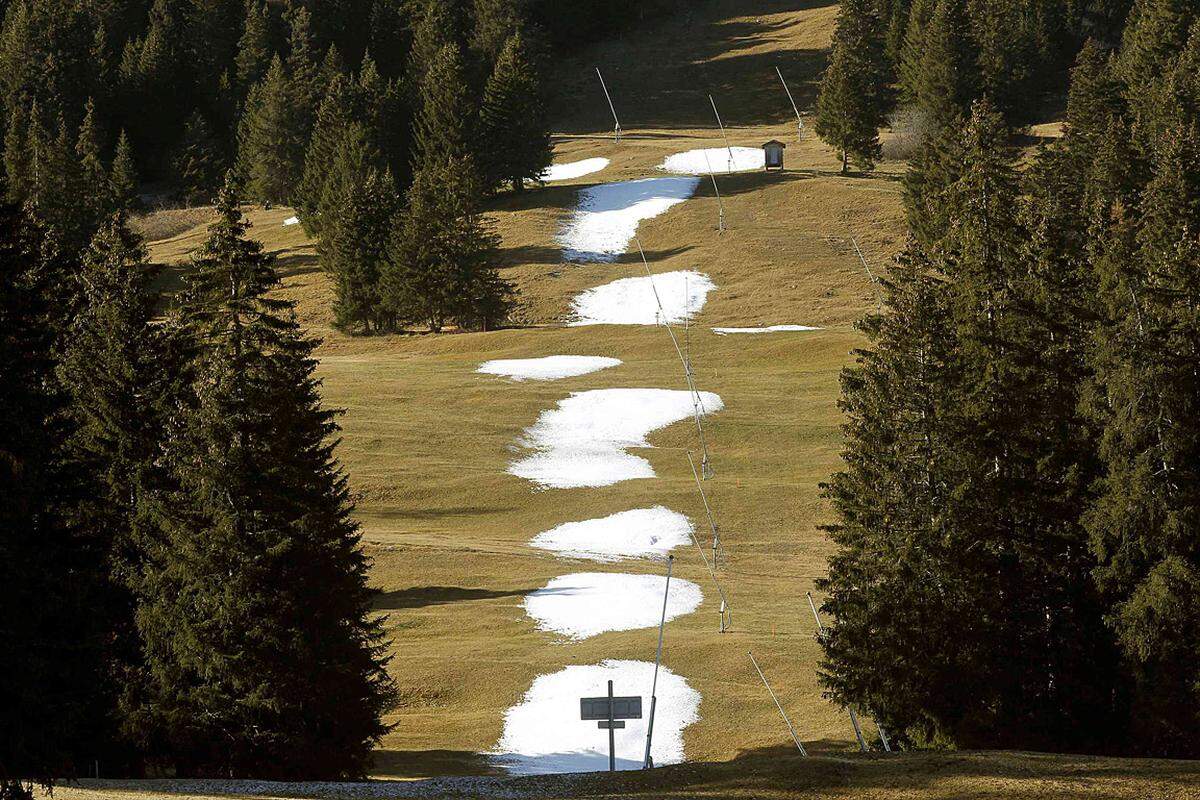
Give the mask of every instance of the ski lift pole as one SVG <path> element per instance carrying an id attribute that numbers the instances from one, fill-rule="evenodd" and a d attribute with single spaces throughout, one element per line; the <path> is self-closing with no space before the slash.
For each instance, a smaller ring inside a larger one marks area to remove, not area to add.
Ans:
<path id="1" fill-rule="evenodd" d="M 862 752 L 868 752 L 869 750 L 862 732 L 856 713 L 852 707 L 848 707 L 849 714 L 860 748 Z M 811 592 L 806 592 L 806 596 L 818 628 L 818 632 L 823 634 L 824 628 L 814 601 Z M 878 725 L 881 735 L 881 739 L 886 740 L 882 727 Z"/>
<path id="2" fill-rule="evenodd" d="M 602 75 L 598 67 L 595 68 L 600 81 L 614 120 L 615 125 L 614 129 L 615 141 L 619 144 L 622 131 L 614 105 Z"/>
<path id="3" fill-rule="evenodd" d="M 718 233 L 722 233 L 726 230 L 725 219 L 725 211 L 722 198 L 716 180 L 715 175 L 706 151 L 702 150 L 714 189 L 719 208 L 719 218 Z"/>
<path id="4" fill-rule="evenodd" d="M 784 87 L 797 119 L 798 129 L 798 140 L 803 141 L 803 121 L 800 113 L 788 86 L 779 68 L 780 67 L 776 67 L 776 72 Z"/>
<path id="5" fill-rule="evenodd" d="M 710 103 L 714 111 L 721 133 L 726 144 L 729 157 L 729 166 L 728 170 L 731 174 L 734 170 L 734 158 L 731 146 L 726 133 L 714 100 L 711 94 L 709 94 Z"/>
<path id="6" fill-rule="evenodd" d="M 694 418 L 703 455 L 702 463 L 708 466 L 709 460 L 706 440 L 702 422 L 702 414 L 706 413 L 701 396 L 695 385 L 689 358 L 685 356 L 672 327 L 668 316 L 662 304 L 639 237 L 635 237 L 635 241 L 654 295 L 657 306 L 684 370 L 685 380 L 692 397 L 694 413 Z M 685 303 L 684 314 L 690 313 L 690 304 Z"/>
<path id="7" fill-rule="evenodd" d="M 714 568 L 716 566 L 719 541 L 719 536 L 718 527 L 704 491 L 702 483 L 690 451 L 687 454 L 696 485 L 700 493 L 709 523 L 712 535 L 712 556 Z"/>
<path id="8" fill-rule="evenodd" d="M 778 699 L 769 684 L 751 651 L 747 651 L 749 656 L 764 685 L 767 689 L 772 699 L 775 703 L 788 728 L 792 738 L 802 756 L 807 757 L 807 753 L 804 747 L 801 743 L 791 723 Z"/>
<path id="9" fill-rule="evenodd" d="M 644 763 L 643 768 L 647 769 L 652 768 L 653 764 L 651 753 L 652 738 L 656 706 L 656 690 L 657 678 L 662 654 L 666 614 L 669 595 L 669 588 L 673 564 L 673 555 L 668 555 L 668 565 L 659 633 L 654 673 L 653 674 L 650 711 L 647 732 Z"/>

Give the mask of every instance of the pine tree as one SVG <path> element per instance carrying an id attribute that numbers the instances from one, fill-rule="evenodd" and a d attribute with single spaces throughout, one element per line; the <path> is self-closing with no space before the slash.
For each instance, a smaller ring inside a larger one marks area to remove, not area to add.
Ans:
<path id="1" fill-rule="evenodd" d="M 884 29 L 873 3 L 865 0 L 843 0 L 840 6 L 830 62 L 823 77 L 817 103 L 816 131 L 823 140 L 838 150 L 842 162 L 841 171 L 846 172 L 851 158 L 864 169 L 871 169 L 881 153 L 878 132 L 884 121 L 885 102 Z"/>
<path id="2" fill-rule="evenodd" d="M 88 739 L 98 733 L 97 710 L 87 702 L 96 696 L 104 666 L 97 657 L 105 631 L 93 623 L 98 553 L 86 532 L 71 527 L 67 512 L 78 500 L 74 471 L 65 457 L 64 399 L 54 376 L 55 351 L 63 330 L 56 288 L 61 266 L 48 263 L 33 225 L 15 204 L 0 208 L 0 400 L 5 410 L 5 425 L 0 428 L 0 486 L 4 486 L 4 502 L 0 504 L 0 578 L 4 598 L 0 605 L 0 656 L 0 722 L 6 734 L 0 738 L 0 796 L 29 798 L 30 781 L 45 786 L 80 773 L 81 743 L 92 750 L 101 743 Z"/>
<path id="3" fill-rule="evenodd" d="M 380 297 L 382 266 L 386 259 L 400 200 L 389 173 L 381 174 L 370 165 L 366 165 L 365 173 L 343 183 L 325 219 L 324 233 L 317 246 L 322 266 L 333 279 L 336 296 L 334 311 L 335 324 L 346 332 L 388 330 L 395 325 Z"/>
<path id="4" fill-rule="evenodd" d="M 218 200 L 218 218 L 198 256 L 180 323 L 196 345 L 194 395 L 187 411 L 171 423 L 166 457 L 176 488 L 157 494 L 148 505 L 164 539 L 138 591 L 145 598 L 137 616 L 149 663 L 136 692 L 141 702 L 129 720 L 144 741 L 163 743 L 179 774 L 313 779 L 358 776 L 366 770 L 372 744 L 388 729 L 379 720 L 396 695 L 382 658 L 381 627 L 367 618 L 371 593 L 345 477 L 333 456 L 336 412 L 321 408 L 313 351 L 317 343 L 301 334 L 289 302 L 268 296 L 279 283 L 270 257 L 251 239 L 229 182 Z"/>
<path id="5" fill-rule="evenodd" d="M 421 162 L 407 196 L 407 211 L 401 217 L 390 250 L 390 257 L 383 273 L 383 301 L 397 321 L 424 323 L 435 333 L 453 320 L 463 327 L 493 327 L 502 323 L 511 309 L 513 291 L 489 263 L 498 241 L 478 212 L 478 190 L 470 157 L 449 156 L 442 160 L 427 158 Z"/>
<path id="6" fill-rule="evenodd" d="M 324 200 L 330 176 L 330 166 L 334 161 L 355 116 L 354 94 L 348 80 L 340 75 L 330 81 L 324 98 L 319 107 L 313 133 L 305 154 L 305 169 L 294 204 L 299 211 L 306 231 L 311 235 L 318 235 L 322 229 L 321 215 L 324 209 Z"/>
<path id="7" fill-rule="evenodd" d="M 942 576 L 946 555 L 947 462 L 952 451 L 954 400 L 948 390 L 957 383 L 955 344 L 943 285 L 920 246 L 911 241 L 885 281 L 885 309 L 859 323 L 871 346 L 856 352 L 856 366 L 843 370 L 841 407 L 846 415 L 843 469 L 823 488 L 837 515 L 837 523 L 827 528 L 837 548 L 829 563 L 828 577 L 817 583 L 827 597 L 824 607 L 833 620 L 822 643 L 826 655 L 820 679 L 838 703 L 868 711 L 894 736 L 924 744 L 938 740 L 942 706 L 930 697 L 929 686 L 941 679 L 956 701 L 959 683 L 954 657 L 962 650 L 951 642 L 957 635 L 945 623 L 960 611 Z"/>
<path id="8" fill-rule="evenodd" d="M 321 57 L 311 29 L 311 16 L 306 8 L 299 6 L 292 13 L 288 55 L 286 61 L 287 95 L 294 120 L 295 135 L 300 138 L 295 166 L 298 175 L 303 166 L 303 148 L 311 135 L 324 88 L 324 83 L 320 63 Z"/>
<path id="9" fill-rule="evenodd" d="M 85 116 L 80 128 L 76 142 L 75 150 L 82 174 L 82 182 L 87 197 L 91 199 L 96 215 L 101 218 L 111 211 L 108 187 L 108 176 L 101 157 L 102 148 L 100 132 L 94 103 L 89 99 L 85 109 Z"/>
<path id="10" fill-rule="evenodd" d="M 135 598 L 132 590 L 141 566 L 145 532 L 140 510 L 142 496 L 152 483 L 164 413 L 158 399 L 166 377 L 158 333 L 152 323 L 156 298 L 150 286 L 155 276 L 139 238 L 130 231 L 122 214 L 117 214 L 100 229 L 81 261 L 82 302 L 68 334 L 57 376 L 69 399 L 67 414 L 72 429 L 66 446 L 70 459 L 81 470 L 87 490 L 73 512 L 76 526 L 91 530 L 97 569 L 102 572 L 91 616 L 97 630 L 103 632 L 105 666 L 90 701 L 96 713 L 106 721 L 105 739 L 94 741 L 97 756 L 105 752 L 109 771 L 121 769 L 121 759 L 131 759 L 116 729 L 118 703 L 125 682 L 142 659 L 134 622 Z"/>
<path id="11" fill-rule="evenodd" d="M 470 111 L 472 102 L 469 89 L 465 80 L 460 48 L 454 44 L 448 44 L 438 50 L 421 83 L 419 113 L 415 125 L 415 143 L 418 159 L 435 159 L 444 162 L 450 158 L 461 159 L 468 156 L 475 167 L 471 143 L 475 120 Z"/>
<path id="12" fill-rule="evenodd" d="M 138 178 L 131 144 L 126 133 L 122 130 L 119 137 L 109 179 L 114 205 L 120 210 L 137 210 L 141 204 L 138 192 Z"/>
<path id="13" fill-rule="evenodd" d="M 1099 565 L 1095 576 L 1109 606 L 1109 622 L 1116 633 L 1133 686 L 1132 739 L 1147 754 L 1195 755 L 1200 723 L 1200 674 L 1194 656 L 1200 644 L 1200 561 L 1194 544 L 1200 525 L 1200 483 L 1194 467 L 1200 457 L 1200 436 L 1192 422 L 1200 412 L 1200 386 L 1196 370 L 1200 348 L 1200 282 L 1200 202 L 1200 138 L 1194 125 L 1169 129 L 1159 143 L 1161 154 L 1138 209 L 1115 209 L 1120 215 L 1097 262 L 1104 316 L 1098 329 L 1094 360 L 1097 382 L 1093 413 L 1103 428 L 1100 449 L 1106 470 L 1097 500 L 1086 519 Z"/>
<path id="14" fill-rule="evenodd" d="M 239 42 L 236 60 L 236 77 L 243 94 L 248 93 L 251 88 L 262 80 L 270 66 L 273 57 L 269 16 L 266 4 L 261 0 L 248 0 L 242 37 Z"/>
<path id="15" fill-rule="evenodd" d="M 979 75 L 969 28 L 969 20 L 964 0 L 938 0 L 924 32 L 920 60 L 920 66 L 911 89 L 915 104 L 930 125 L 936 130 L 953 126 L 968 115 L 970 103 L 977 96 L 979 88 Z"/>
<path id="16" fill-rule="evenodd" d="M 213 136 L 204 116 L 197 110 L 189 120 L 173 163 L 178 194 L 189 203 L 203 203 L 211 201 L 219 185 L 224 169 L 223 160 L 219 145 Z"/>
<path id="17" fill-rule="evenodd" d="M 262 82 L 251 90 L 239 130 L 239 168 L 246 181 L 246 189 L 251 197 L 263 203 L 289 203 L 302 176 L 301 170 L 306 139 L 301 128 L 302 122 L 293 104 L 289 81 L 281 60 L 276 57 Z"/>
<path id="18" fill-rule="evenodd" d="M 26 111 L 22 106 L 18 105 L 13 107 L 8 117 L 4 138 L 4 169 L 6 180 L 6 198 L 9 202 L 20 203 L 32 193 L 32 172 L 31 155 L 28 137 L 29 119 Z"/>
<path id="19" fill-rule="evenodd" d="M 550 165 L 552 158 L 549 129 L 540 84 L 533 65 L 526 55 L 522 34 L 513 33 L 504 44 L 485 89 L 480 119 L 480 140 L 486 143 L 481 170 L 485 189 L 490 190 L 503 181 L 509 181 L 516 192 L 523 191 L 525 179 L 536 179 Z"/>

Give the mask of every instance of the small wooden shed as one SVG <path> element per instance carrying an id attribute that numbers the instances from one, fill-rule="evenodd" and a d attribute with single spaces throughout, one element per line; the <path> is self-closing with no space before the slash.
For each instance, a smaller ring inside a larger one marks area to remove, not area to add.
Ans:
<path id="1" fill-rule="evenodd" d="M 777 140 L 771 140 L 762 145 L 764 152 L 764 166 L 766 170 L 783 170 L 784 165 L 783 152 L 786 147 L 784 143 Z"/>

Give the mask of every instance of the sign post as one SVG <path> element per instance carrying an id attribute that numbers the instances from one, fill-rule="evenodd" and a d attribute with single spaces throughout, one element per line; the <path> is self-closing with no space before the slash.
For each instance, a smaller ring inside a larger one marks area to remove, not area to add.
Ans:
<path id="1" fill-rule="evenodd" d="M 625 728 L 625 719 L 642 719 L 642 698 L 638 696 L 613 697 L 613 680 L 608 680 L 608 695 L 604 697 L 588 697 L 580 698 L 580 718 L 584 721 L 597 721 L 597 728 L 609 730 L 609 752 L 610 771 L 615 771 L 615 730 Z"/>

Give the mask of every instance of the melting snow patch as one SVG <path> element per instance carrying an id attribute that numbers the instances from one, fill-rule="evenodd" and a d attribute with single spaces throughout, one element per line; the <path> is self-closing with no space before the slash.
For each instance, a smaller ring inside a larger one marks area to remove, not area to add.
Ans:
<path id="1" fill-rule="evenodd" d="M 651 557 L 665 557 L 673 548 L 688 544 L 694 529 L 688 517 L 661 506 L 620 512 L 606 517 L 566 523 L 538 534 L 530 543 L 533 547 L 553 552 L 565 557 L 607 562 L 628 558 Z"/>
<path id="2" fill-rule="evenodd" d="M 546 381 L 578 376 L 620 365 L 621 361 L 615 358 L 592 356 L 558 355 L 540 358 L 485 361 L 476 372 L 509 377 L 517 381 L 531 380 Z"/>
<path id="3" fill-rule="evenodd" d="M 592 186 L 580 191 L 578 205 L 555 240 L 565 250 L 564 257 L 572 261 L 612 261 L 624 253 L 635 236 L 640 222 L 660 215 L 673 206 L 691 197 L 700 182 L 698 177 L 670 177 L 645 179 Z"/>
<path id="4" fill-rule="evenodd" d="M 554 578 L 544 587 L 526 596 L 524 602 L 526 613 L 536 621 L 539 630 L 560 633 L 575 640 L 581 640 L 607 632 L 656 627 L 660 620 L 665 577 L 656 575 L 611 573 L 577 573 Z M 676 579 L 671 581 L 666 612 L 667 621 L 694 612 L 703 600 L 702 592 L 696 584 L 686 580 Z"/>
<path id="5" fill-rule="evenodd" d="M 576 319 L 569 324 L 576 326 L 603 324 L 651 325 L 662 322 L 655 291 L 661 301 L 668 323 L 678 323 L 694 315 L 705 306 L 708 293 L 717 288 L 707 275 L 693 271 L 677 271 L 653 275 L 653 282 L 648 276 L 622 279 L 587 290 L 576 297 L 572 303 Z"/>
<path id="6" fill-rule="evenodd" d="M 740 147 L 722 148 L 692 150 L 669 156 L 658 168 L 673 173 L 695 175 L 708 175 L 711 171 L 716 174 L 760 170 L 765 166 L 765 155 L 761 148 Z"/>
<path id="7" fill-rule="evenodd" d="M 811 331 L 820 330 L 822 328 L 799 325 L 776 325 L 767 327 L 748 327 L 744 328 L 734 327 L 719 327 L 711 329 L 719 335 L 736 334 L 756 334 L 776 332 L 797 331 Z"/>
<path id="8" fill-rule="evenodd" d="M 551 182 L 575 179 L 605 169 L 610 163 L 609 159 L 601 157 L 596 157 L 573 162 L 552 165 L 540 174 L 539 179 L 544 182 Z"/>
<path id="9" fill-rule="evenodd" d="M 694 412 L 692 393 L 680 390 L 618 388 L 578 392 L 559 402 L 558 408 L 543 412 L 533 426 L 525 431 L 522 443 L 536 452 L 509 465 L 508 473 L 530 480 L 544 488 L 602 487 L 633 479 L 656 477 L 653 468 L 647 460 L 626 452 L 627 448 L 650 447 L 645 437 L 651 432 L 692 416 Z M 712 413 L 723 409 L 722 399 L 712 392 L 699 392 L 703 413 Z"/>
<path id="10" fill-rule="evenodd" d="M 578 665 L 537 677 L 520 703 L 506 711 L 504 731 L 493 755 L 497 764 L 516 774 L 541 774 L 608 770 L 608 732 L 597 729 L 596 724 L 579 720 L 579 697 L 607 695 L 607 680 L 612 680 L 615 695 L 639 695 L 643 697 L 643 720 L 626 720 L 626 727 L 615 731 L 616 767 L 621 770 L 642 768 L 654 663 L 645 661 L 609 660 L 596 665 Z M 684 758 L 682 730 L 699 720 L 700 694 L 689 686 L 685 680 L 664 666 L 659 671 L 656 693 L 658 700 L 651 757 L 657 765 L 680 763 Z"/>
<path id="11" fill-rule="evenodd" d="M 299 224 L 300 220 L 297 216 L 293 216 L 288 218 L 283 221 L 283 226 L 291 226 Z"/>

